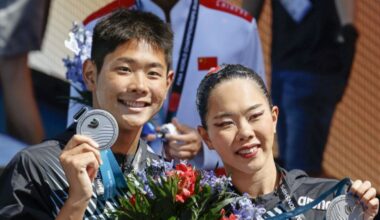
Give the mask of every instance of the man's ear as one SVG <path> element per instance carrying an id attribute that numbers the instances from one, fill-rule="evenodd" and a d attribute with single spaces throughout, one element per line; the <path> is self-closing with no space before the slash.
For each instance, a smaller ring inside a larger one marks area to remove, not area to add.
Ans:
<path id="1" fill-rule="evenodd" d="M 86 86 L 89 91 L 94 91 L 96 87 L 97 71 L 96 65 L 92 60 L 88 59 L 84 62 L 84 63 L 82 67 L 83 77 L 84 83 L 85 81 Z"/>
<path id="2" fill-rule="evenodd" d="M 197 127 L 198 132 L 202 138 L 203 140 L 207 145 L 210 150 L 214 150 L 214 146 L 213 148 L 212 143 L 210 139 L 206 129 L 204 127 L 200 126 Z"/>
<path id="3" fill-rule="evenodd" d="M 173 82 L 174 78 L 174 72 L 173 70 L 169 70 L 167 76 L 167 85 L 168 91 L 171 86 Z"/>

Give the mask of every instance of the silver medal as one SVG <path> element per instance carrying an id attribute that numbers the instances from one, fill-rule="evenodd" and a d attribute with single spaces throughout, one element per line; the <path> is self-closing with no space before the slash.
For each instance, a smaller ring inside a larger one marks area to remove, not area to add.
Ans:
<path id="1" fill-rule="evenodd" d="M 346 194 L 348 195 L 342 195 L 337 197 L 333 199 L 327 209 L 326 218 L 328 220 L 362 220 L 364 212 L 363 208 L 360 204 L 356 204 L 357 198 L 356 200 L 353 196 Z"/>
<path id="2" fill-rule="evenodd" d="M 76 130 L 77 134 L 85 135 L 91 138 L 100 145 L 99 149 L 102 150 L 110 148 L 115 142 L 118 136 L 118 127 L 117 123 L 115 119 L 111 114 L 106 111 L 98 109 L 90 110 L 83 113 L 79 118 L 77 124 Z"/>
<path id="3" fill-rule="evenodd" d="M 75 117 L 78 118 L 77 123 L 76 130 L 77 134 L 85 135 L 91 138 L 99 144 L 99 149 L 103 150 L 111 148 L 115 142 L 118 136 L 118 127 L 117 123 L 115 119 L 111 114 L 106 111 L 98 109 L 88 110 L 86 108 L 79 111 Z M 102 181 L 101 176 L 99 171 L 94 181 L 94 189 L 96 194 L 101 197 L 104 195 L 105 190 Z"/>

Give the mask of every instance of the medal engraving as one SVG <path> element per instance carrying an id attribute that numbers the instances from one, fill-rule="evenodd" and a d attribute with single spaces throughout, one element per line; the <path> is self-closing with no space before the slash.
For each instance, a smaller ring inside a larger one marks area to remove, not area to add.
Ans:
<path id="1" fill-rule="evenodd" d="M 78 134 L 84 135 L 89 137 L 99 144 L 101 150 L 110 148 L 115 142 L 117 138 L 118 134 L 118 126 L 116 121 L 114 117 L 109 113 L 103 110 L 97 109 L 93 109 L 95 110 L 90 110 L 85 112 L 80 117 L 77 124 L 76 130 Z"/>
<path id="2" fill-rule="evenodd" d="M 357 201 L 353 196 L 349 195 L 341 195 L 332 200 L 327 210 L 326 217 L 327 220 L 347 220 L 362 220 L 364 211 L 363 210 L 362 205 L 354 203 Z"/>

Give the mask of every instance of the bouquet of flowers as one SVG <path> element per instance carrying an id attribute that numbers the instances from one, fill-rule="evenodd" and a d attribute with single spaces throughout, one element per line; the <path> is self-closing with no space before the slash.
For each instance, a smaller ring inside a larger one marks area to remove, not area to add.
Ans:
<path id="1" fill-rule="evenodd" d="M 259 206 L 255 206 L 246 195 L 240 196 L 232 191 L 230 178 L 223 175 L 218 175 L 213 171 L 196 170 L 189 165 L 182 163 L 178 164 L 174 169 L 170 168 L 165 162 L 155 162 L 143 172 L 130 173 L 126 178 L 128 187 L 126 191 L 127 196 L 120 198 L 121 206 L 111 214 L 118 219 L 169 219 L 173 220 L 182 219 L 187 219 L 191 220 L 200 219 L 261 219 L 261 215 L 265 213 L 265 209 Z"/>

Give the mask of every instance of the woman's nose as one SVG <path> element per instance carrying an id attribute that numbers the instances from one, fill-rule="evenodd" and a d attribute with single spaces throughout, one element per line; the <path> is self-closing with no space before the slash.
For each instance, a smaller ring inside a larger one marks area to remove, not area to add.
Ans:
<path id="1" fill-rule="evenodd" d="M 242 141 L 251 139 L 255 137 L 255 134 L 254 129 L 251 124 L 248 121 L 244 121 L 240 123 L 238 133 L 238 137 L 239 141 Z"/>

